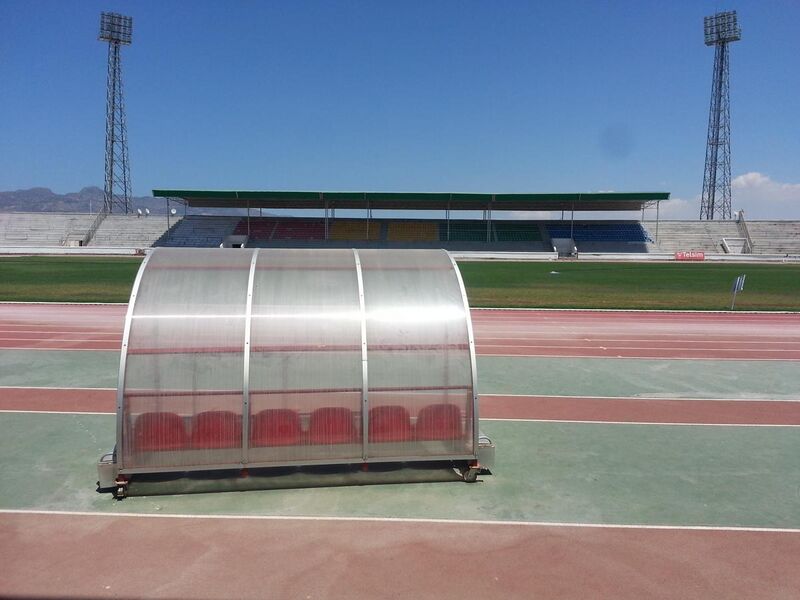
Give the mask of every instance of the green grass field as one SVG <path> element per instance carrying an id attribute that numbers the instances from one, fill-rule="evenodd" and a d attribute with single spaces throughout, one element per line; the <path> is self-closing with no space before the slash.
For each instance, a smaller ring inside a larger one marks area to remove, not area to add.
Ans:
<path id="1" fill-rule="evenodd" d="M 462 262 L 460 265 L 472 307 L 487 307 L 694 309 L 718 310 L 730 307 L 730 287 L 736 275 L 747 273 L 746 290 L 737 298 L 737 308 L 743 310 L 800 310 L 800 265 L 681 263 L 620 263 L 552 262 L 542 263 L 520 262 Z M 24 301 L 126 302 L 141 258 L 11 257 L 0 259 L 0 301 Z"/>
<path id="2" fill-rule="evenodd" d="M 745 290 L 737 296 L 737 308 L 744 310 L 800 310 L 800 265 L 681 263 L 588 263 L 584 262 L 534 263 L 529 262 L 507 263 L 465 262 L 460 264 L 471 305 L 477 307 L 530 307 L 680 309 L 716 310 L 730 308 L 732 283 L 739 274 L 747 274 Z"/>
<path id="3" fill-rule="evenodd" d="M 0 257 L 0 300 L 13 301 L 127 302 L 134 278 L 141 262 L 141 258 L 113 257 Z"/>

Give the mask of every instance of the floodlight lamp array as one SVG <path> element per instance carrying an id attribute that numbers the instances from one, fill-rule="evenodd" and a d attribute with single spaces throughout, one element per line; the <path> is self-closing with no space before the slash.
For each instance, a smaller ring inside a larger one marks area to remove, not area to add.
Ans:
<path id="1" fill-rule="evenodd" d="M 132 17 L 123 15 L 116 13 L 102 12 L 101 15 L 99 40 L 122 44 L 131 44 L 132 38 Z"/>
<path id="2" fill-rule="evenodd" d="M 717 12 L 715 15 L 704 17 L 704 30 L 705 44 L 710 46 L 713 45 L 741 40 L 741 30 L 739 26 L 736 11 Z"/>

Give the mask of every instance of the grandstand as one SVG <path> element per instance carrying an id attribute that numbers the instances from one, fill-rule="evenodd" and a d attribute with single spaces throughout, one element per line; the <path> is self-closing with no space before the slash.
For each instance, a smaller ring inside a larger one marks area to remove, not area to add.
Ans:
<path id="1" fill-rule="evenodd" d="M 643 226 L 638 222 L 611 222 L 595 221 L 585 222 L 581 221 L 576 223 L 558 222 L 549 222 L 546 227 L 550 238 L 572 239 L 579 252 L 649 252 L 655 247 L 655 241 Z"/>
<path id="2" fill-rule="evenodd" d="M 224 243 L 225 239 L 233 233 L 241 219 L 234 216 L 206 216 L 188 215 L 179 220 L 156 245 L 179 247 L 217 247 Z"/>
<path id="3" fill-rule="evenodd" d="M 690 251 L 701 251 L 707 253 L 724 253 L 723 239 L 734 238 L 740 238 L 740 232 L 735 221 L 705 221 L 663 221 L 658 224 L 659 230 L 658 247 L 665 252 Z M 652 231 L 655 226 L 655 222 L 642 223 Z"/>
<path id="4" fill-rule="evenodd" d="M 138 217 L 134 215 L 123 215 L 109 214 L 102 221 L 90 241 L 90 245 L 101 247 L 112 246 L 137 247 L 149 247 L 154 245 L 165 236 L 168 230 L 166 219 L 152 216 L 144 217 Z M 173 216 L 172 223 L 177 225 Z M 181 217 L 177 217 L 178 224 Z"/>
<path id="5" fill-rule="evenodd" d="M 669 198 L 669 193 L 507 194 L 329 192 L 287 192 L 275 191 L 253 192 L 173 190 L 154 190 L 154 196 L 174 200 L 191 209 L 215 208 L 246 209 L 248 214 L 226 233 L 249 246 L 308 247 L 326 246 L 447 248 L 453 250 L 553 252 L 552 237 L 571 237 L 573 233 L 579 250 L 622 252 L 648 252 L 655 243 L 638 221 L 612 222 L 574 222 L 574 211 L 641 211 Z M 570 221 L 499 220 L 492 216 L 505 211 L 560 211 L 569 213 Z M 322 211 L 322 218 L 271 217 L 253 217 L 249 211 L 256 209 L 314 209 Z M 444 218 L 393 219 L 372 217 L 373 211 L 412 210 L 433 216 L 443 214 Z M 364 210 L 365 219 L 336 218 L 336 210 Z M 483 219 L 451 218 L 451 211 L 482 211 Z M 177 245 L 170 235 L 160 245 Z"/>
<path id="6" fill-rule="evenodd" d="M 329 237 L 331 240 L 348 241 L 377 241 L 382 239 L 382 224 L 368 221 L 343 219 L 341 220 L 335 220 L 331 228 Z"/>
<path id="7" fill-rule="evenodd" d="M 95 215 L 78 213 L 0 213 L 0 242 L 3 246 L 42 247 L 66 246 L 73 240 L 83 240 L 95 219 Z"/>
<path id="8" fill-rule="evenodd" d="M 750 221 L 747 225 L 755 253 L 764 254 L 800 254 L 800 222 L 794 221 L 790 222 L 784 221 Z"/>
<path id="9" fill-rule="evenodd" d="M 436 222 L 430 221 L 392 221 L 387 224 L 387 241 L 394 242 L 414 243 L 415 242 L 436 242 L 440 241 L 439 232 L 439 228 Z"/>
<path id="10" fill-rule="evenodd" d="M 144 248 L 155 246 L 192 247 L 215 247 L 222 246 L 277 247 L 443 248 L 455 251 L 553 253 L 555 240 L 577 253 L 624 254 L 668 254 L 698 251 L 711 255 L 750 253 L 767 256 L 800 256 L 800 223 L 793 221 L 747 221 L 740 215 L 736 221 L 691 221 L 572 219 L 573 211 L 640 211 L 668 198 L 667 193 L 603 194 L 431 194 L 324 192 L 210 192 L 155 190 L 155 195 L 174 200 L 191 210 L 211 208 L 235 210 L 240 214 L 165 216 L 107 215 L 92 232 L 98 215 L 71 213 L 0 213 L 0 248 L 45 248 L 84 245 L 95 247 Z M 322 216 L 310 217 L 241 215 L 256 209 L 319 209 Z M 558 220 L 497 219 L 511 209 L 517 214 L 529 211 L 560 211 L 569 218 Z M 416 210 L 422 217 L 413 219 L 388 218 L 381 213 L 390 210 Z M 464 219 L 461 211 L 481 211 L 482 219 Z M 364 218 L 353 218 L 353 209 L 364 209 Z M 350 211 L 346 216 L 336 216 L 336 209 Z"/>

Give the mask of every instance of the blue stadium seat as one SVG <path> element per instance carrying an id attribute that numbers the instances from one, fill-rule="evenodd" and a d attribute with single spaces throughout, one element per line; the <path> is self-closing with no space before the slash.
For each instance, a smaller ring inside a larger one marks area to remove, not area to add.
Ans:
<path id="1" fill-rule="evenodd" d="M 653 243 L 652 239 L 640 223 L 625 223 L 611 222 L 607 223 L 595 222 L 588 223 L 582 222 L 577 222 L 571 227 L 569 223 L 548 224 L 547 228 L 551 237 L 560 238 L 567 238 L 571 237 L 577 242 L 624 242 Z"/>

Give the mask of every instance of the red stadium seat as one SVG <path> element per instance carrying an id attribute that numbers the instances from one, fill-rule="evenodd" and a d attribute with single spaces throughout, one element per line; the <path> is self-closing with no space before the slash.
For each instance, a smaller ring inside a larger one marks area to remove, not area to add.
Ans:
<path id="1" fill-rule="evenodd" d="M 325 407 L 314 410 L 311 414 L 309 424 L 309 440 L 311 444 L 328 444 L 353 443 L 357 441 L 357 435 L 353 420 L 353 415 L 350 409 L 342 407 Z"/>
<path id="2" fill-rule="evenodd" d="M 188 447 L 188 437 L 183 419 L 175 413 L 161 412 L 149 412 L 139 415 L 136 419 L 133 430 L 133 445 L 134 451 L 159 451 L 178 450 Z"/>
<path id="3" fill-rule="evenodd" d="M 451 404 L 436 404 L 424 407 L 419 413 L 416 421 L 415 436 L 417 440 L 449 440 L 458 439 L 463 436 L 461 412 L 458 406 Z"/>
<path id="4" fill-rule="evenodd" d="M 267 409 L 259 412 L 252 417 L 250 434 L 252 446 L 277 446 L 296 445 L 300 443 L 301 433 L 300 418 L 296 411 L 288 409 Z"/>
<path id="5" fill-rule="evenodd" d="M 369 442 L 393 442 L 406 441 L 412 439 L 412 432 L 409 412 L 405 407 L 395 405 L 393 406 L 380 406 L 370 409 L 369 414 Z"/>
<path id="6" fill-rule="evenodd" d="M 231 411 L 208 411 L 196 414 L 193 420 L 191 438 L 191 448 L 201 449 L 242 447 L 242 429 L 241 416 Z"/>

